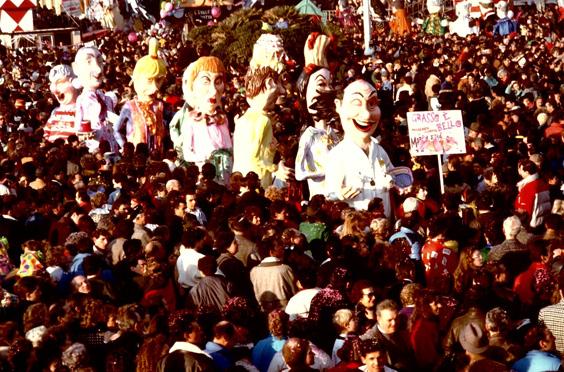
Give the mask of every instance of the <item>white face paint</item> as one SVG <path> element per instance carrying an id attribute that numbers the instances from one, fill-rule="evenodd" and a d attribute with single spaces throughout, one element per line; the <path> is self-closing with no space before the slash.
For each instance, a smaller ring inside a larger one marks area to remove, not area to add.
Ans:
<path id="1" fill-rule="evenodd" d="M 224 91 L 224 77 L 222 73 L 216 73 L 208 71 L 200 71 L 193 82 L 191 96 L 194 102 L 196 110 L 202 113 L 209 114 L 213 114 L 221 104 L 221 97 Z"/>
<path id="2" fill-rule="evenodd" d="M 103 61 L 101 55 L 95 53 L 94 49 L 89 49 L 84 52 L 79 51 L 74 62 L 72 67 L 82 86 L 86 90 L 95 90 L 99 88 L 102 82 L 103 74 Z"/>
<path id="3" fill-rule="evenodd" d="M 370 84 L 363 80 L 358 80 L 346 86 L 342 100 L 336 100 L 336 106 L 346 137 L 363 141 L 370 137 L 376 129 L 380 120 L 381 112 L 378 105 L 379 101 L 377 95 L 376 89 Z"/>
<path id="4" fill-rule="evenodd" d="M 67 77 L 62 77 L 50 83 L 50 90 L 56 98 L 61 105 L 70 105 L 75 103 L 77 98 L 78 92 L 72 84 L 71 80 Z"/>
<path id="5" fill-rule="evenodd" d="M 152 100 L 160 87 L 164 79 L 163 77 L 148 77 L 141 75 L 136 77 L 133 81 L 134 88 L 138 98 L 142 102 L 148 102 Z"/>

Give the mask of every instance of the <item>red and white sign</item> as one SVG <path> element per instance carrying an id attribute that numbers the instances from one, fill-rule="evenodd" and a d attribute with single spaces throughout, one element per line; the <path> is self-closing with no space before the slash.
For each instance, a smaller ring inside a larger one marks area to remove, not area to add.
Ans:
<path id="1" fill-rule="evenodd" d="M 36 0 L 0 0 L 0 31 L 7 33 L 21 31 L 34 31 L 33 16 L 33 10 L 37 5 Z"/>

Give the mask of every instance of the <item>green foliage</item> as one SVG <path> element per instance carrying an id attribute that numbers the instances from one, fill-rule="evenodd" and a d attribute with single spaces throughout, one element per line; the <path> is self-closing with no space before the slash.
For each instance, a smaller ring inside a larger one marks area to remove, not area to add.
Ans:
<path id="1" fill-rule="evenodd" d="M 269 32 L 280 35 L 283 39 L 286 50 L 290 58 L 295 59 L 299 64 L 303 64 L 303 49 L 307 36 L 312 32 L 322 32 L 339 35 L 341 33 L 338 27 L 324 26 L 318 17 L 313 17 L 309 15 L 301 15 L 293 6 L 280 6 L 264 11 L 255 8 L 247 9 L 240 9 L 215 26 L 201 26 L 193 29 L 187 34 L 196 46 L 207 45 L 211 50 L 211 54 L 218 57 L 228 66 L 247 66 L 251 58 L 253 46 L 262 33 Z M 288 29 L 278 29 L 274 26 L 281 18 L 288 23 Z M 271 26 L 272 31 L 263 30 L 263 22 Z"/>

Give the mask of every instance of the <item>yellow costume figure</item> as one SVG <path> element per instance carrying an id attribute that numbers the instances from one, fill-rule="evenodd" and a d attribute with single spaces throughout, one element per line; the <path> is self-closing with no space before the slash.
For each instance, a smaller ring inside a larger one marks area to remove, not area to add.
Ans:
<path id="1" fill-rule="evenodd" d="M 233 171 L 238 171 L 245 175 L 249 172 L 255 172 L 261 180 L 262 187 L 266 188 L 272 184 L 272 174 L 279 168 L 273 161 L 276 146 L 276 142 L 273 136 L 272 124 L 268 113 L 274 106 L 278 97 L 283 91 L 278 75 L 271 67 L 260 67 L 248 73 L 245 83 L 247 98 L 250 108 L 237 120 L 234 135 L 234 158 Z"/>
<path id="2" fill-rule="evenodd" d="M 164 80 L 167 70 L 164 61 L 157 56 L 158 47 L 158 43 L 156 39 L 152 38 L 149 42 L 149 54 L 141 59 L 137 62 L 132 74 L 132 78 L 135 90 L 137 94 L 135 98 L 126 102 L 121 110 L 119 119 L 114 126 L 114 131 L 116 139 L 120 147 L 123 147 L 125 141 L 122 132 L 125 128 L 125 136 L 127 140 L 135 145 L 139 143 L 147 143 L 150 150 L 158 154 L 162 153 L 163 140 L 166 134 L 163 121 L 163 103 L 155 98 L 157 92 Z"/>

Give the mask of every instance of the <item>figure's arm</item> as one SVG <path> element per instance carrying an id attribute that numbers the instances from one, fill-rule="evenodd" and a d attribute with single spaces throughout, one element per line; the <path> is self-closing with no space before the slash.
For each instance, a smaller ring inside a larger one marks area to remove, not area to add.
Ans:
<path id="1" fill-rule="evenodd" d="M 122 135 L 122 131 L 124 127 L 128 127 L 126 126 L 131 124 L 131 112 L 130 103 L 126 102 L 122 108 L 119 118 L 113 126 L 114 135 L 118 144 L 120 148 L 123 148 L 126 141 L 126 138 Z M 126 132 L 125 136 L 127 136 L 127 128 Z"/>
<path id="2" fill-rule="evenodd" d="M 182 143 L 181 128 L 183 120 L 182 121 L 185 111 L 185 107 L 183 107 L 178 111 L 176 112 L 171 121 L 169 125 L 170 138 L 173 143 L 174 147 L 178 149 L 182 148 Z"/>
<path id="3" fill-rule="evenodd" d="M 261 153 L 261 149 L 262 149 L 270 145 L 273 138 L 272 128 L 269 124 L 269 119 L 265 117 L 253 125 L 255 130 L 251 134 L 251 138 L 249 138 L 249 150 L 252 155 L 252 162 L 256 165 L 258 169 L 273 173 L 277 170 L 277 166 L 273 164 L 271 159 L 268 158 L 269 151 L 274 152 L 275 151 L 267 148 L 264 152 L 265 157 Z"/>
<path id="4" fill-rule="evenodd" d="M 301 136 L 298 151 L 296 156 L 295 169 L 295 176 L 296 180 L 300 181 L 304 180 L 308 178 L 321 178 L 325 176 L 325 171 L 322 169 L 317 169 L 313 157 L 313 152 L 312 154 L 311 149 L 313 142 L 313 136 L 309 133 L 312 133 L 307 131 Z"/>

